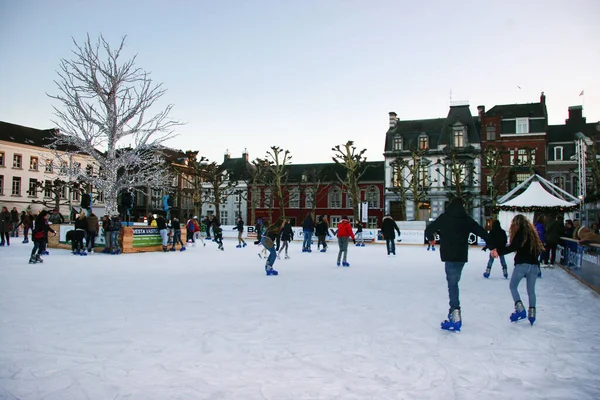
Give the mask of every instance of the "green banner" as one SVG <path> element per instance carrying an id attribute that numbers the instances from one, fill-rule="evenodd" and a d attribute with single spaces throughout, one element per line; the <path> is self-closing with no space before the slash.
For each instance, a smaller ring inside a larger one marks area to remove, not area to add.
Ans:
<path id="1" fill-rule="evenodd" d="M 157 228 L 132 228 L 133 236 L 132 247 L 147 247 L 158 246 L 162 245 L 162 239 Z"/>

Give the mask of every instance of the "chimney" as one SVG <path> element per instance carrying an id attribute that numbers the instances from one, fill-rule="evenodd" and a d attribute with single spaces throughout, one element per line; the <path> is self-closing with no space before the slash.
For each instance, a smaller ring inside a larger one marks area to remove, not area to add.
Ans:
<path id="1" fill-rule="evenodd" d="M 578 106 L 571 106 L 568 108 L 568 112 L 569 118 L 564 122 L 569 123 L 579 123 L 584 122 L 585 124 L 585 118 L 583 118 L 583 110 L 581 105 L 576 105 Z"/>
<path id="2" fill-rule="evenodd" d="M 389 127 L 390 129 L 394 129 L 396 126 L 398 120 L 397 115 L 395 112 L 389 112 Z"/>
<path id="3" fill-rule="evenodd" d="M 248 162 L 249 154 L 248 156 L 247 149 L 244 149 L 244 153 L 242 155 L 242 159 L 246 162 Z"/>
<path id="4" fill-rule="evenodd" d="M 485 107 L 484 105 L 480 105 L 477 107 L 478 113 L 480 120 L 483 120 L 485 113 Z"/>
<path id="5" fill-rule="evenodd" d="M 540 99 L 540 104 L 541 102 L 542 106 L 545 106 L 546 104 L 546 97 L 544 93 L 545 92 L 541 92 Z"/>
<path id="6" fill-rule="evenodd" d="M 229 152 L 227 149 L 224 155 L 224 162 L 230 159 L 230 157 L 231 157 Z"/>

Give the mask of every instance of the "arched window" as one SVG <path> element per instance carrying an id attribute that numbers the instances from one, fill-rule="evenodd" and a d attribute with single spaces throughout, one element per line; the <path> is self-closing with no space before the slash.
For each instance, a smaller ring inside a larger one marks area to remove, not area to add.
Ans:
<path id="1" fill-rule="evenodd" d="M 342 194 L 340 188 L 336 186 L 332 186 L 329 190 L 328 195 L 328 207 L 331 208 L 341 208 L 342 206 Z"/>
<path id="2" fill-rule="evenodd" d="M 299 201 L 300 203 L 299 194 L 299 190 L 296 188 L 289 190 L 289 207 L 292 208 L 299 208 Z"/>
<path id="3" fill-rule="evenodd" d="M 269 189 L 265 189 L 264 194 L 264 204 L 266 208 L 272 208 L 274 203 L 273 195 L 271 190 Z"/>
<path id="4" fill-rule="evenodd" d="M 374 186 L 371 186 L 367 189 L 366 194 L 366 200 L 370 209 L 373 208 L 379 208 L 380 206 L 380 191 L 378 187 Z"/>

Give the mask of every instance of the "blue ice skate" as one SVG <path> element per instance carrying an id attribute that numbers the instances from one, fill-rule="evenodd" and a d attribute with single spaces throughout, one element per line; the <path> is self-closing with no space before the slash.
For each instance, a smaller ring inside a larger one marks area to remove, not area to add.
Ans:
<path id="1" fill-rule="evenodd" d="M 488 267 L 487 269 L 486 267 L 486 271 L 483 273 L 483 277 L 485 278 L 489 278 L 491 270 L 492 269 Z"/>
<path id="2" fill-rule="evenodd" d="M 341 264 L 345 267 L 349 267 L 351 265 L 347 262 L 344 262 Z"/>
<path id="3" fill-rule="evenodd" d="M 246 247 L 248 245 L 244 242 L 242 246 L 242 247 Z"/>
<path id="4" fill-rule="evenodd" d="M 83 249 L 80 253 L 80 256 L 86 256 L 88 255 L 86 251 L 84 250 Z"/>
<path id="5" fill-rule="evenodd" d="M 324 248 L 320 250 L 320 252 L 325 253 L 326 252 L 326 248 Z"/>
<path id="6" fill-rule="evenodd" d="M 337 266 L 340 267 L 341 265 L 340 261 L 337 261 Z"/>
<path id="7" fill-rule="evenodd" d="M 361 243 L 361 247 L 365 247 L 365 243 Z"/>
<path id="8" fill-rule="evenodd" d="M 238 244 L 239 245 L 234 246 L 237 248 L 242 248 L 242 246 Z"/>
<path id="9" fill-rule="evenodd" d="M 441 329 L 451 331 L 455 331 L 457 332 L 461 330 L 462 324 L 461 313 L 460 309 L 455 309 L 448 315 L 448 319 L 441 323 Z"/>
<path id="10" fill-rule="evenodd" d="M 278 275 L 278 271 L 274 270 L 271 265 L 267 264 L 265 266 L 266 275 L 269 276 L 274 276 Z"/>
<path id="11" fill-rule="evenodd" d="M 529 307 L 528 314 L 528 319 L 531 325 L 533 325 L 536 319 L 536 308 L 534 307 Z"/>
<path id="12" fill-rule="evenodd" d="M 510 321 L 512 322 L 516 322 L 523 319 L 527 318 L 527 314 L 521 301 L 517 301 L 515 305 L 515 312 L 513 312 L 510 316 Z"/>
<path id="13" fill-rule="evenodd" d="M 180 252 L 186 251 L 186 247 L 182 247 L 180 250 Z"/>

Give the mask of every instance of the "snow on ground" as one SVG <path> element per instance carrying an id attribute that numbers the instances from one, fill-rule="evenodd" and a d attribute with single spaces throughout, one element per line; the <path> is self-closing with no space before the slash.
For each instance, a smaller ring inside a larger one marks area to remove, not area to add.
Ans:
<path id="1" fill-rule="evenodd" d="M 440 330 L 439 323 L 446 317 L 448 300 L 444 271 L 438 252 L 432 253 L 419 246 L 398 246 L 396 258 L 387 258 L 383 245 L 349 246 L 350 268 L 335 267 L 336 245 L 326 253 L 301 253 L 300 243 L 291 244 L 290 260 L 277 260 L 278 277 L 266 277 L 255 246 L 235 250 L 233 241 L 225 241 L 225 252 L 217 251 L 214 242 L 182 253 L 153 253 L 115 256 L 96 254 L 85 257 L 73 256 L 64 250 L 51 249 L 43 264 L 27 265 L 31 245 L 18 243 L 0 249 L 0 399 L 66 400 L 73 399 L 362 399 L 598 399 L 600 395 L 600 304 L 598 296 L 558 268 L 544 270 L 544 278 L 538 282 L 538 320 L 532 328 L 527 321 L 511 325 L 508 318 L 514 306 L 499 265 L 495 263 L 490 280 L 482 278 L 488 254 L 473 247 L 460 284 L 463 313 L 463 332 L 455 333 Z M 520 288 L 526 305 L 525 283 Z"/>

